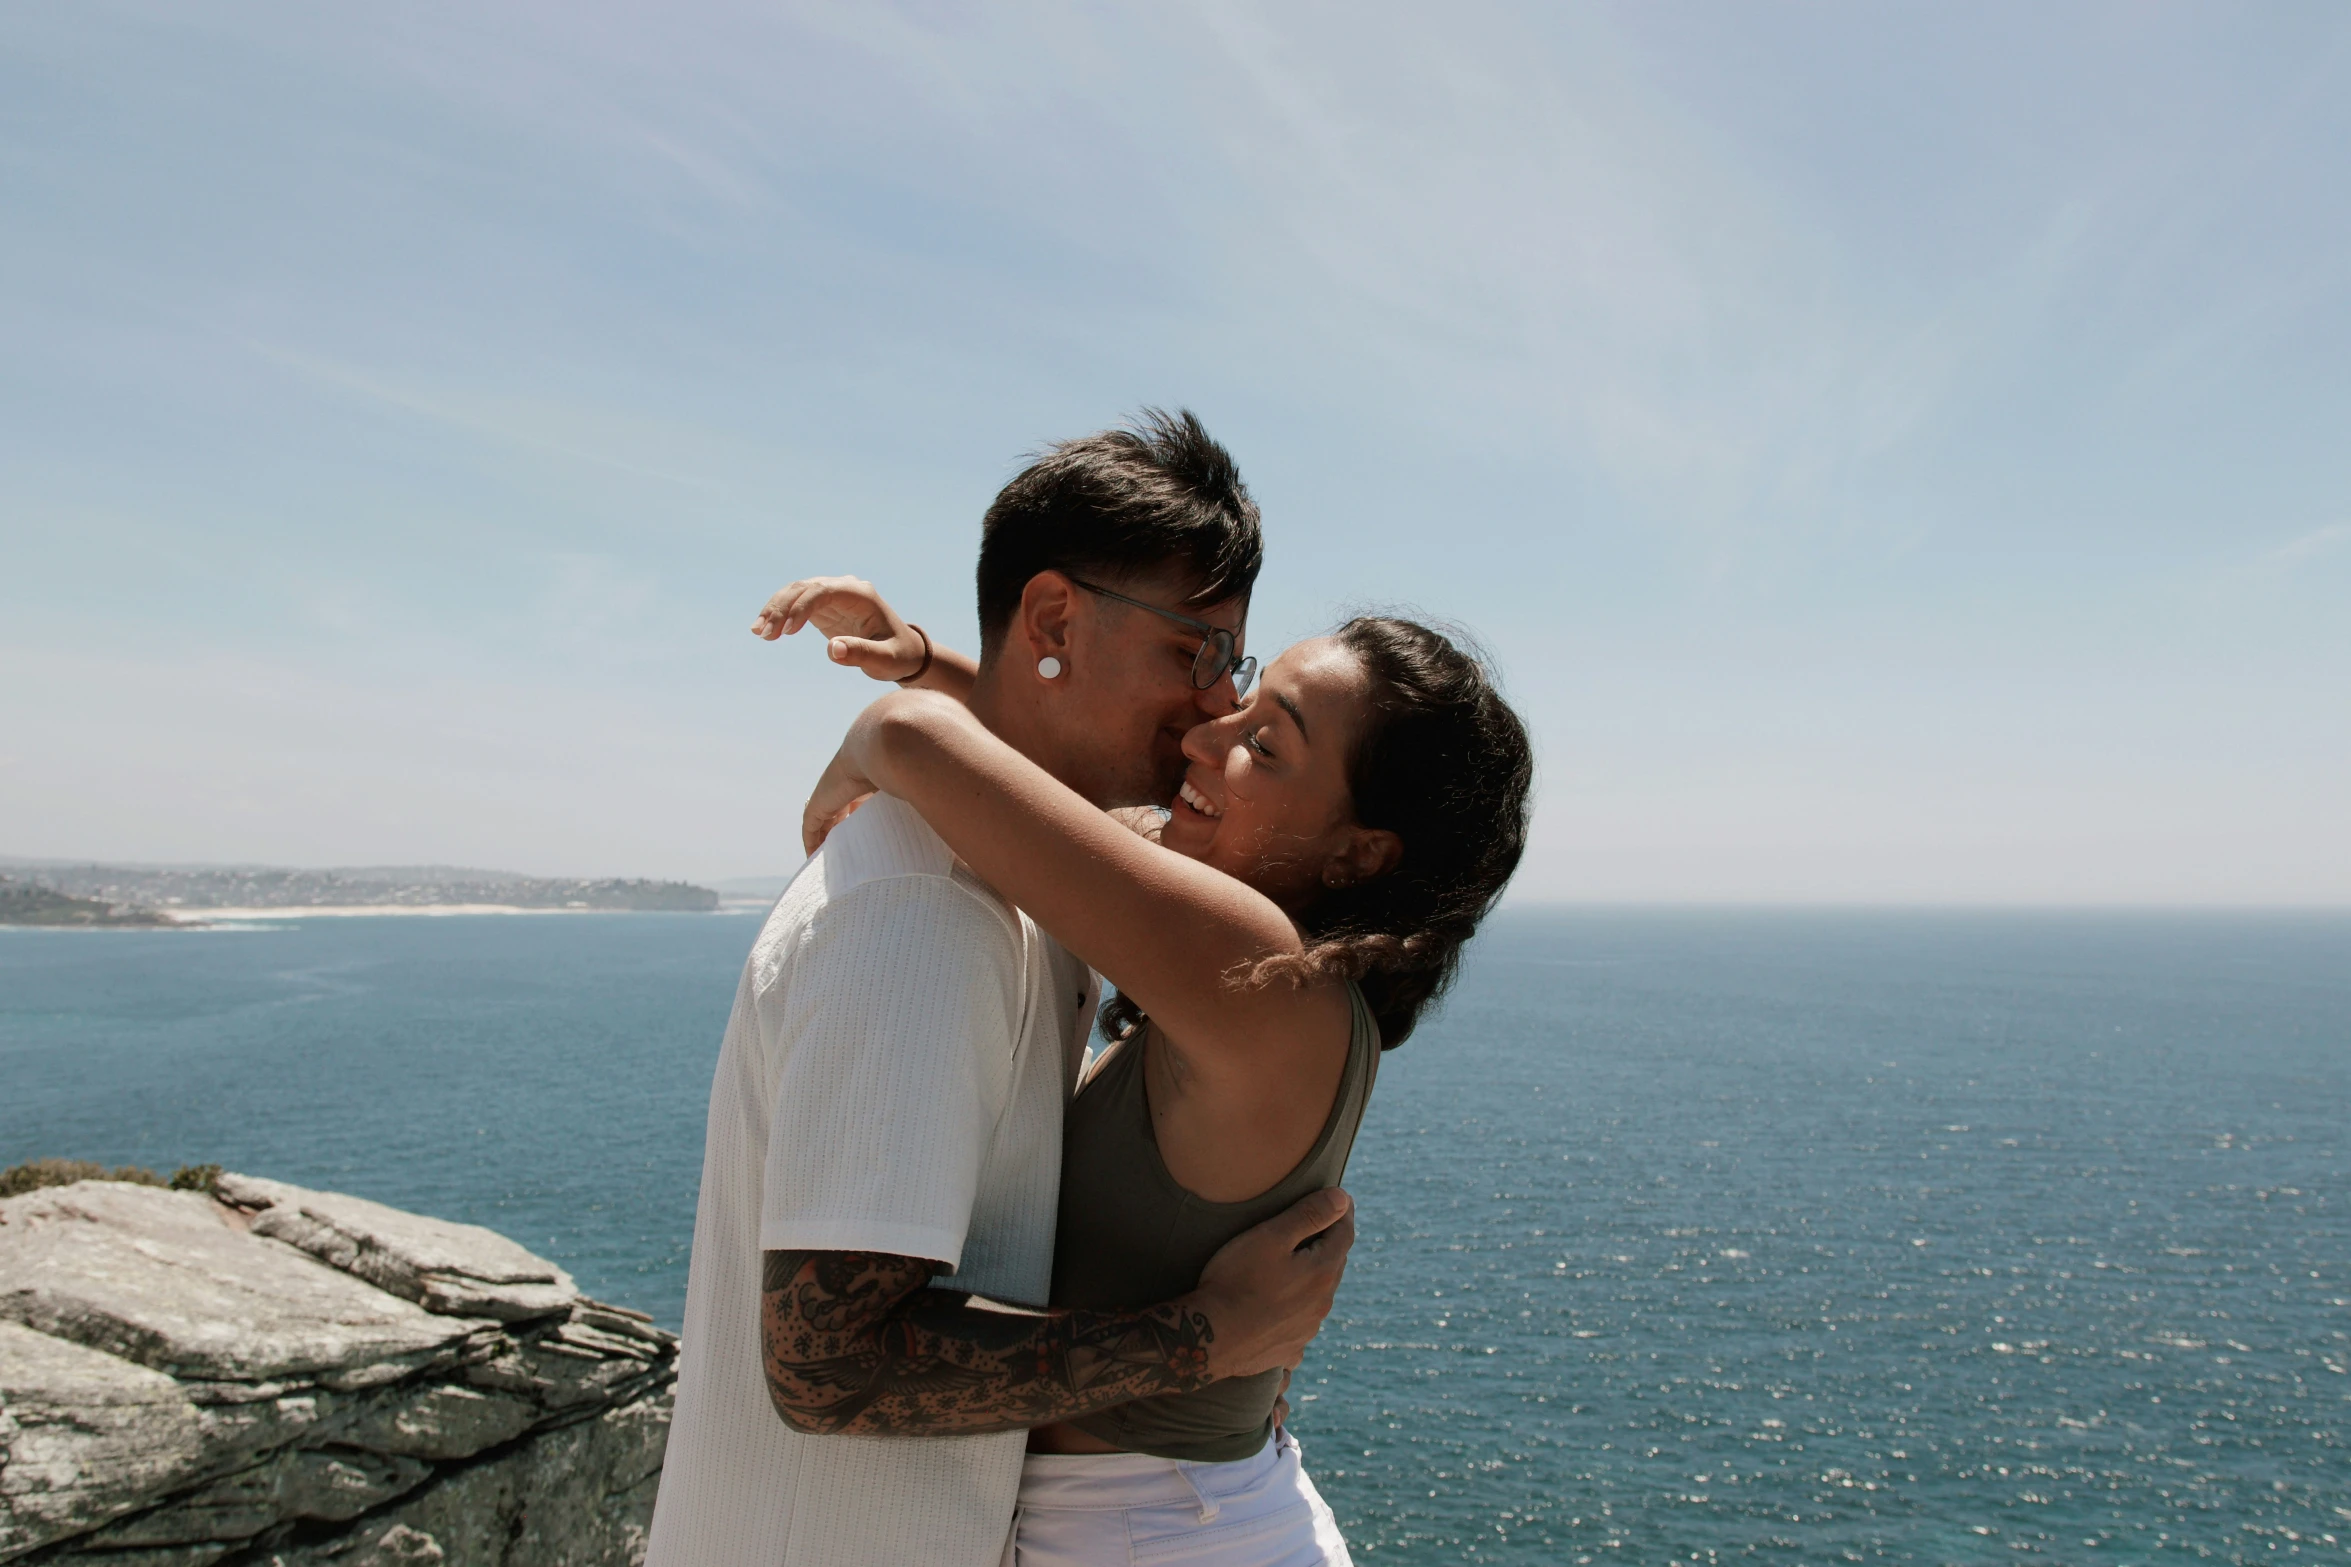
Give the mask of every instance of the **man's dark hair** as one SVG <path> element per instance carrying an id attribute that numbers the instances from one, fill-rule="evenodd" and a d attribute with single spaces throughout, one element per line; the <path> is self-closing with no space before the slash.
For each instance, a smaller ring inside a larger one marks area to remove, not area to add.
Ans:
<path id="1" fill-rule="evenodd" d="M 1250 591 L 1263 562 L 1259 514 L 1230 455 L 1187 409 L 1173 414 L 1146 408 L 1129 426 L 1055 444 L 1001 490 L 985 515 L 977 573 L 978 611 L 983 654 L 992 652 L 1017 610 L 1028 582 L 1041 571 L 1059 570 L 1085 579 L 1129 580 L 1175 566 L 1192 582 L 1186 602 L 1204 607 Z"/>

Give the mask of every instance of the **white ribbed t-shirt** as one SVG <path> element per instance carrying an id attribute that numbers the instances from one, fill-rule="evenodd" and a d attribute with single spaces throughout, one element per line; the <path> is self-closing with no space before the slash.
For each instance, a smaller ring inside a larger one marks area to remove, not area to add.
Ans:
<path id="1" fill-rule="evenodd" d="M 907 804 L 878 796 L 837 828 L 784 894 L 754 942 L 724 1039 L 712 1089 L 674 1417 L 646 1561 L 655 1567 L 995 1567 L 1006 1542 L 1019 1482 L 1025 1434 L 945 1437 L 805 1436 L 785 1427 L 767 1397 L 760 1348 L 761 1252 L 775 1248 L 875 1251 L 935 1259 L 953 1267 L 943 1284 L 1011 1303 L 1043 1305 L 1050 1285 L 1064 1108 L 1092 1019 L 1093 975 L 975 878 Z"/>

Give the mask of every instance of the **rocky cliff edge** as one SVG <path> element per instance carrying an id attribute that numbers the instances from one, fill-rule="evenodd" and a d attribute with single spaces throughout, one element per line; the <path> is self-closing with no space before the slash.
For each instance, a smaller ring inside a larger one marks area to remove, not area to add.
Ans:
<path id="1" fill-rule="evenodd" d="M 640 1561 L 669 1422 L 677 1340 L 641 1314 L 587 1300 L 561 1270 L 491 1230 L 422 1217 L 361 1199 L 224 1174 L 213 1195 L 91 1180 L 0 1201 L 0 1563 L 38 1567 L 632 1567 Z"/>

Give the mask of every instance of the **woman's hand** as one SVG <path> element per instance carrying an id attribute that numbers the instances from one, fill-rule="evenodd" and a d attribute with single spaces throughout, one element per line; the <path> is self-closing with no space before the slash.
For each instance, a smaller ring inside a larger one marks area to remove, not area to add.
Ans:
<path id="1" fill-rule="evenodd" d="M 1105 814 L 1138 836 L 1154 844 L 1161 842 L 1162 832 L 1169 818 L 1169 813 L 1165 808 L 1154 806 L 1111 807 Z"/>
<path id="2" fill-rule="evenodd" d="M 833 829 L 873 796 L 876 790 L 844 747 L 827 766 L 803 810 L 802 831 L 804 851 L 813 855 Z"/>
<path id="3" fill-rule="evenodd" d="M 811 855 L 836 826 L 876 792 L 904 792 L 905 744 L 927 728 L 935 731 L 940 725 L 978 729 L 977 722 L 962 703 L 938 691 L 904 690 L 878 697 L 857 715 L 803 810 L 802 834 L 805 849 Z"/>
<path id="4" fill-rule="evenodd" d="M 875 680 L 895 681 L 911 677 L 924 664 L 924 637 L 895 612 L 868 581 L 850 576 L 829 576 L 794 581 L 772 597 L 753 622 L 752 633 L 770 642 L 812 624 L 827 637 L 827 653 L 835 663 L 862 669 Z"/>

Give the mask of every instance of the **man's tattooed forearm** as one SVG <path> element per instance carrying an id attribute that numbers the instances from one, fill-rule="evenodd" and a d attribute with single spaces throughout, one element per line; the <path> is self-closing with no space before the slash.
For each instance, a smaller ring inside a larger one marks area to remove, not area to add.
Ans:
<path id="1" fill-rule="evenodd" d="M 767 1252 L 763 1272 L 763 1356 L 771 1399 L 787 1423 L 805 1432 L 863 1434 L 966 1434 L 1024 1428 L 1079 1416 L 1144 1396 L 1187 1390 L 1207 1383 L 1211 1327 L 1204 1315 L 1167 1305 L 1134 1312 L 1063 1312 L 1033 1316 L 973 1308 L 965 1295 L 926 1287 L 935 1265 L 921 1260 L 871 1253 Z"/>

